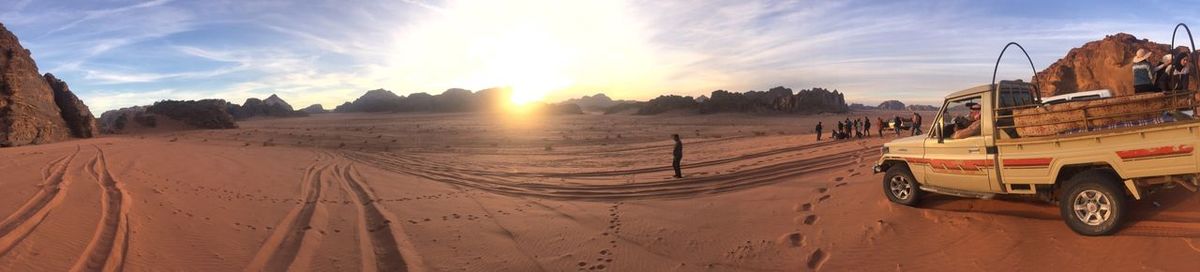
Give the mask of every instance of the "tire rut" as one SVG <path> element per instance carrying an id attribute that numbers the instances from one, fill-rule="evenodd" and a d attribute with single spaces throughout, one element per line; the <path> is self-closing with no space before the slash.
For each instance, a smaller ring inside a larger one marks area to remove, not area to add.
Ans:
<path id="1" fill-rule="evenodd" d="M 90 161 L 90 173 L 98 182 L 102 190 L 101 195 L 101 208 L 102 214 L 96 232 L 83 253 L 73 266 L 71 271 L 122 271 L 128 246 L 129 230 L 128 224 L 129 196 L 123 193 L 123 185 L 113 177 L 108 167 L 108 162 L 103 150 L 97 146 L 93 146 L 99 154 Z"/>
<path id="2" fill-rule="evenodd" d="M 409 265 L 402 252 L 401 245 L 406 243 L 397 240 L 395 230 L 400 227 L 393 225 L 392 217 L 385 214 L 385 210 L 376 203 L 375 198 L 369 187 L 361 181 L 361 177 L 352 164 L 348 163 L 342 165 L 335 165 L 333 169 L 335 175 L 346 190 L 350 191 L 354 195 L 352 199 L 358 207 L 358 216 L 360 251 L 362 258 L 362 266 L 365 271 L 409 271 Z"/>
<path id="3" fill-rule="evenodd" d="M 52 161 L 43 169 L 43 182 L 39 185 L 40 189 L 15 212 L 0 222 L 0 256 L 3 256 L 30 234 L 50 213 L 56 207 L 61 203 L 66 194 L 66 189 L 70 182 L 63 178 L 70 164 L 81 150 L 77 145 L 76 151 Z"/>
<path id="4" fill-rule="evenodd" d="M 321 183 L 321 176 L 333 166 L 330 162 L 332 157 L 323 153 L 318 153 L 317 161 L 308 166 L 301 184 L 302 188 L 300 198 L 303 202 L 296 206 L 275 228 L 268 240 L 262 245 L 249 266 L 244 270 L 249 271 L 288 271 L 297 262 L 296 258 L 303 249 L 316 247 L 319 241 L 315 240 L 309 232 L 312 228 L 314 214 L 324 190 Z"/>
<path id="5" fill-rule="evenodd" d="M 817 157 L 785 162 L 733 173 L 684 179 L 641 183 L 596 185 L 568 184 L 523 183 L 492 176 L 485 177 L 460 174 L 448 171 L 423 171 L 419 169 L 412 169 L 404 160 L 396 160 L 390 157 L 358 152 L 343 152 L 344 156 L 352 160 L 373 165 L 391 171 L 400 172 L 433 180 L 508 195 L 525 196 L 554 199 L 593 200 L 611 201 L 616 200 L 663 198 L 678 198 L 740 190 L 773 183 L 786 178 L 854 164 L 854 160 L 872 152 L 867 149 L 861 149 L 856 152 L 843 153 L 831 156 Z"/>

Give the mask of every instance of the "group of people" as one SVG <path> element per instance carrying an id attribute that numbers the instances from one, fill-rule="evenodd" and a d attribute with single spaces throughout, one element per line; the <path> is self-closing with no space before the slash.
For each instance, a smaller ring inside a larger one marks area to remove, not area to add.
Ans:
<path id="1" fill-rule="evenodd" d="M 855 119 L 846 118 L 844 121 L 837 121 L 837 129 L 831 131 L 829 137 L 833 140 L 841 140 L 854 138 L 861 139 L 865 137 L 871 137 L 872 122 L 869 117 L 864 117 Z M 918 113 L 914 112 L 911 121 L 911 135 L 918 135 L 922 133 L 921 129 L 921 117 Z M 884 131 L 888 126 L 883 117 L 876 117 L 876 135 L 882 139 L 884 136 Z M 899 115 L 892 117 L 892 127 L 897 137 L 901 136 L 901 132 L 904 127 L 900 125 L 903 121 Z M 815 128 L 818 141 L 822 140 L 824 133 L 823 122 L 818 122 Z"/>
<path id="2" fill-rule="evenodd" d="M 1191 65 L 1188 50 L 1180 50 L 1173 52 L 1169 52 L 1163 55 L 1160 62 L 1156 65 L 1151 63 L 1152 53 L 1145 49 L 1138 49 L 1133 60 L 1132 70 L 1135 93 L 1159 92 L 1184 90 L 1188 89 Z"/>

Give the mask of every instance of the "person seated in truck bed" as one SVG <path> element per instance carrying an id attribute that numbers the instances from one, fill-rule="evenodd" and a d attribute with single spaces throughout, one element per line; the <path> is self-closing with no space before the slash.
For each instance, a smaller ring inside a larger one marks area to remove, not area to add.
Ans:
<path id="1" fill-rule="evenodd" d="M 956 131 L 952 135 L 951 139 L 963 139 L 975 136 L 981 136 L 981 105 L 977 103 L 967 103 L 966 106 L 970 108 L 970 123 L 964 127 L 956 128 Z"/>
<path id="2" fill-rule="evenodd" d="M 1153 75 L 1153 65 L 1147 60 L 1151 57 L 1151 53 L 1147 50 L 1143 49 L 1138 49 L 1132 63 L 1132 76 L 1135 92 L 1136 93 L 1143 93 L 1160 91 L 1154 84 Z"/>

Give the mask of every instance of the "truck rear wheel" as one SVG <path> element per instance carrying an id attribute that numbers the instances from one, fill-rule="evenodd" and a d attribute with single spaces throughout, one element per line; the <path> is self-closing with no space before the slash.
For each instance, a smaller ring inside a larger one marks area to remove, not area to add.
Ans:
<path id="1" fill-rule="evenodd" d="M 1117 185 L 1121 181 L 1115 175 L 1109 172 L 1100 170 L 1090 170 L 1078 174 L 1072 177 L 1059 199 L 1061 214 L 1068 226 L 1077 233 L 1088 236 L 1108 235 L 1116 231 L 1122 222 L 1125 213 L 1126 197 L 1123 192 Z"/>
<path id="2" fill-rule="evenodd" d="M 909 169 L 905 164 L 891 166 L 884 176 L 883 183 L 883 187 L 884 193 L 891 202 L 909 206 L 914 206 L 918 204 L 920 199 L 921 193 L 918 183 L 911 173 Z"/>

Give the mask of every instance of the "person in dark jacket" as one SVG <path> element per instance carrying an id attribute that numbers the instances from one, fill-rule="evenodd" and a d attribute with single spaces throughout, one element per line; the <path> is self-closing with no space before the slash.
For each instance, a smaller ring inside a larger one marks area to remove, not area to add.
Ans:
<path id="1" fill-rule="evenodd" d="M 922 133 L 921 129 L 922 117 L 917 112 L 913 112 L 912 128 L 912 136 L 916 136 L 921 134 Z"/>
<path id="2" fill-rule="evenodd" d="M 1159 91 L 1154 85 L 1153 76 L 1153 66 L 1148 60 L 1151 56 L 1150 52 L 1144 49 L 1138 49 L 1133 60 L 1132 68 L 1132 75 L 1135 93 L 1143 93 Z"/>
<path id="3" fill-rule="evenodd" d="M 863 130 L 866 137 L 870 137 L 871 136 L 869 132 L 871 127 L 871 123 L 868 116 L 863 118 L 864 122 L 864 128 Z"/>
<path id="4" fill-rule="evenodd" d="M 878 137 L 883 138 L 884 136 L 883 132 L 886 126 L 886 124 L 882 118 L 883 117 L 877 117 L 878 130 L 877 131 Z"/>
<path id="5" fill-rule="evenodd" d="M 821 122 L 818 122 L 818 123 L 815 128 L 815 131 L 817 135 L 817 141 L 819 141 L 821 140 L 822 132 L 823 127 Z"/>
<path id="6" fill-rule="evenodd" d="M 1155 85 L 1159 90 L 1172 90 L 1174 86 L 1171 83 L 1171 74 L 1174 69 L 1173 56 L 1170 54 L 1164 54 L 1160 63 L 1155 68 L 1153 77 Z"/>
<path id="7" fill-rule="evenodd" d="M 1187 52 L 1180 52 L 1175 58 L 1177 59 L 1172 68 L 1175 68 L 1171 71 L 1170 82 L 1173 90 L 1183 91 L 1188 89 L 1189 79 L 1190 79 L 1191 67 L 1189 56 Z"/>
<path id="8" fill-rule="evenodd" d="M 840 134 L 844 132 L 845 126 L 844 122 L 838 121 L 837 130 L 834 132 L 836 133 L 840 135 Z M 838 136 L 834 136 L 834 139 L 842 139 Z"/>
<path id="9" fill-rule="evenodd" d="M 901 118 L 897 115 L 896 114 L 893 121 L 894 121 L 893 125 L 896 136 L 899 137 L 901 134 Z"/>
<path id="10" fill-rule="evenodd" d="M 681 169 L 681 162 L 683 154 L 683 146 L 679 134 L 672 134 L 672 137 L 675 143 L 673 153 L 673 163 L 672 165 L 675 173 L 674 176 L 676 178 L 682 178 Z"/>

